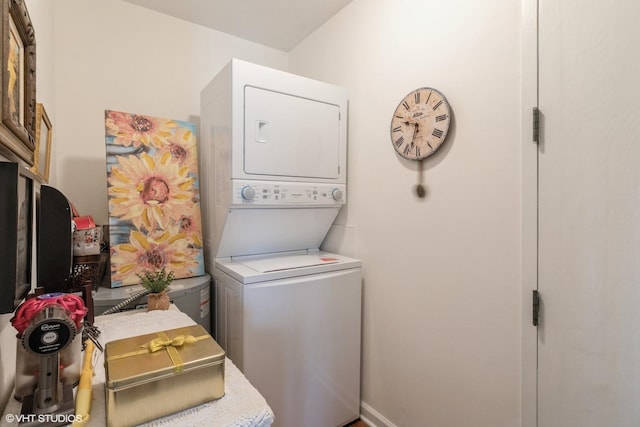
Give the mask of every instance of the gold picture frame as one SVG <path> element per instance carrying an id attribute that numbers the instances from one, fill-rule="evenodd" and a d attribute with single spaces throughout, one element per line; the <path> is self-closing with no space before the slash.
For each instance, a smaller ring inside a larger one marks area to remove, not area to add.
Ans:
<path id="1" fill-rule="evenodd" d="M 0 31 L 2 38 L 0 45 L 0 95 L 2 99 L 0 106 L 0 153 L 13 160 L 24 160 L 30 167 L 34 162 L 34 156 L 36 132 L 36 51 L 34 30 L 24 0 L 0 0 Z"/>
<path id="2" fill-rule="evenodd" d="M 42 103 L 36 103 L 36 142 L 34 154 L 34 164 L 30 170 L 45 184 L 49 182 L 49 177 L 52 142 L 52 124 Z"/>

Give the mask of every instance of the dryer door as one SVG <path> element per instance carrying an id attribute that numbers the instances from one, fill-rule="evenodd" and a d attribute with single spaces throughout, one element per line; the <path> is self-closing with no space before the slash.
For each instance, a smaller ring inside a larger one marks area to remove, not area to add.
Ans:
<path id="1" fill-rule="evenodd" d="M 244 147 L 244 172 L 260 179 L 265 176 L 334 179 L 339 178 L 340 144 L 340 106 L 250 86 L 245 86 Z"/>

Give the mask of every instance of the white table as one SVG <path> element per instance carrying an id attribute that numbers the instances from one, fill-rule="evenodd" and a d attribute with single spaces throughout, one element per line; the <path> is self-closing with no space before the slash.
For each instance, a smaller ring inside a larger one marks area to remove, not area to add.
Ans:
<path id="1" fill-rule="evenodd" d="M 218 400 L 200 405 L 172 415 L 144 424 L 146 426 L 162 426 L 245 427 L 269 427 L 273 422 L 273 413 L 264 398 L 249 382 L 228 357 L 225 361 L 225 396 Z M 104 346 L 108 341 L 196 324 L 193 320 L 173 306 L 170 310 L 148 312 L 139 310 L 96 317 L 94 323 L 101 330 L 100 343 Z M 86 426 L 91 427 L 104 426 L 106 422 L 104 385 L 105 381 L 104 360 L 101 353 L 95 363 L 90 418 Z M 0 421 L 1 426 L 18 426 L 18 421 L 8 422 L 7 414 L 20 414 L 20 403 L 11 398 Z"/>

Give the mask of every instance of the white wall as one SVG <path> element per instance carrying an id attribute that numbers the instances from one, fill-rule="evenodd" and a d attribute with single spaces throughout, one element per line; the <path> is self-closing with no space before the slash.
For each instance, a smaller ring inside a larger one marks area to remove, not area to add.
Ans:
<path id="1" fill-rule="evenodd" d="M 345 86 L 349 93 L 349 204 L 324 246 L 363 259 L 364 273 L 363 412 L 367 418 L 402 426 L 511 427 L 519 425 L 520 343 L 520 99 L 520 23 L 518 2 L 503 0 L 438 2 L 430 0 L 356 0 L 289 53 L 289 71 Z M 403 95 L 422 85 L 441 89 L 453 107 L 453 127 L 444 146 L 423 164 L 427 198 L 417 199 L 412 189 L 418 178 L 417 164 L 397 157 L 389 139 L 389 125 L 392 113 Z"/>
<path id="2" fill-rule="evenodd" d="M 283 52 L 189 23 L 118 0 L 55 0 L 55 40 L 56 54 L 55 77 L 57 128 L 55 145 L 58 157 L 55 165 L 60 188 L 84 215 L 93 215 L 97 223 L 106 224 L 108 214 L 105 153 L 104 109 L 138 113 L 198 123 L 200 108 L 199 101 L 200 91 L 233 56 L 280 69 L 287 69 L 287 54 Z"/>

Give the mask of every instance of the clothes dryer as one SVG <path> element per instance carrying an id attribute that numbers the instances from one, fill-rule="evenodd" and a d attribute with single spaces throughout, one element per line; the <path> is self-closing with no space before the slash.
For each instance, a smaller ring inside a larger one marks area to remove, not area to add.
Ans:
<path id="1" fill-rule="evenodd" d="M 345 88 L 234 59 L 201 91 L 200 181 L 202 198 L 203 230 L 206 266 L 212 271 L 215 258 L 318 248 L 341 207 L 346 203 L 347 101 Z"/>

